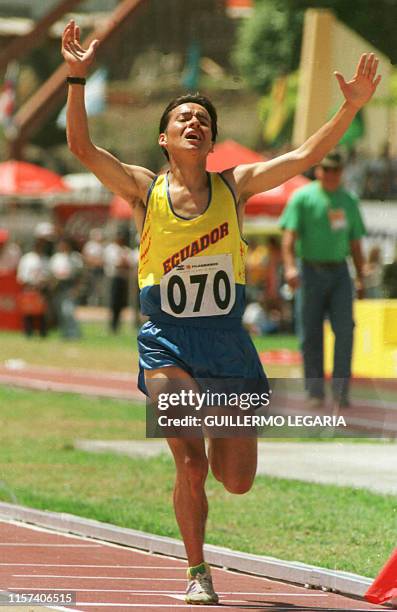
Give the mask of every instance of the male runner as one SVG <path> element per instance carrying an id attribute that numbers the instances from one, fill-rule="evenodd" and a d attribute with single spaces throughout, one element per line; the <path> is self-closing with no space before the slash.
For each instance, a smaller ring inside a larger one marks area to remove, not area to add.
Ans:
<path id="1" fill-rule="evenodd" d="M 141 237 L 139 277 L 142 311 L 151 317 L 138 336 L 141 369 L 140 386 L 152 396 L 172 386 L 174 380 L 194 389 L 196 378 L 250 378 L 263 376 L 261 365 L 248 335 L 240 326 L 243 309 L 245 244 L 240 234 L 245 202 L 252 195 L 272 188 L 318 163 L 337 144 L 358 111 L 372 96 L 380 80 L 376 75 L 378 62 L 372 53 L 362 55 L 352 81 L 346 82 L 341 74 L 335 73 L 345 100 L 336 115 L 297 149 L 270 161 L 237 166 L 219 174 L 207 174 L 206 161 L 217 137 L 217 120 L 215 108 L 206 97 L 189 95 L 175 100 L 168 105 L 161 119 L 159 142 L 169 160 L 170 169 L 167 175 L 157 177 L 149 169 L 123 163 L 91 142 L 84 102 L 84 85 L 89 66 L 93 62 L 98 41 L 93 41 L 87 50 L 81 46 L 78 26 L 71 20 L 63 32 L 62 52 L 69 69 L 69 88 L 67 108 L 67 138 L 70 149 L 110 190 L 129 201 L 134 208 L 134 218 Z M 174 499 L 175 514 L 185 546 L 189 565 L 186 602 L 193 604 L 215 604 L 219 599 L 213 588 L 209 567 L 204 561 L 203 546 L 208 506 L 204 488 L 208 467 L 229 492 L 243 494 L 251 488 L 256 471 L 257 447 L 256 437 L 211 438 L 207 457 L 203 438 L 171 438 L 167 439 L 176 464 Z M 199 258 L 205 274 L 199 275 L 196 268 Z"/>

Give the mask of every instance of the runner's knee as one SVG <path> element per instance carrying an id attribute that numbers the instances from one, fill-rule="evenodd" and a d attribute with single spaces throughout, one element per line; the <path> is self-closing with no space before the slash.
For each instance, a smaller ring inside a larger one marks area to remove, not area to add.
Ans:
<path id="1" fill-rule="evenodd" d="M 251 488 L 254 480 L 254 476 L 247 476 L 243 475 L 241 476 L 235 475 L 228 479 L 223 479 L 223 484 L 226 490 L 231 493 L 240 495 L 248 492 Z"/>
<path id="2" fill-rule="evenodd" d="M 180 475 L 188 481 L 191 487 L 202 486 L 207 478 L 208 472 L 208 461 L 205 456 L 201 456 L 195 453 L 186 452 L 181 456 L 180 456 L 176 463 L 179 476 Z"/>
<path id="3" fill-rule="evenodd" d="M 243 494 L 247 492 L 251 489 L 254 479 L 254 475 L 252 476 L 243 475 L 239 476 L 233 473 L 230 477 L 226 476 L 222 470 L 217 468 L 215 465 L 211 465 L 211 470 L 215 478 L 224 485 L 225 489 L 229 492 L 235 494 Z"/>

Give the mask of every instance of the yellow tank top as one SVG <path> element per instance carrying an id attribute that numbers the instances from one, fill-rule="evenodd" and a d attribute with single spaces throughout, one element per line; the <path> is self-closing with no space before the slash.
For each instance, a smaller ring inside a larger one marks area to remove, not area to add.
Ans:
<path id="1" fill-rule="evenodd" d="M 138 275 L 142 313 L 148 315 L 151 319 L 184 325 L 207 325 L 211 323 L 221 327 L 223 321 L 240 320 L 244 309 L 246 242 L 242 239 L 239 228 L 234 193 L 220 174 L 208 173 L 209 189 L 209 201 L 206 210 L 196 218 L 186 219 L 174 212 L 170 196 L 167 175 L 162 175 L 155 178 L 149 191 L 144 225 L 141 238 Z"/>

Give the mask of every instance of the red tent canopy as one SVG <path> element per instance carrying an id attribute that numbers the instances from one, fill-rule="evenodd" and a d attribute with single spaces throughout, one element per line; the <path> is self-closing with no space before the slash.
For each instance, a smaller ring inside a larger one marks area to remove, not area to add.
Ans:
<path id="1" fill-rule="evenodd" d="M 226 0 L 226 6 L 230 8 L 253 8 L 253 0 Z"/>
<path id="2" fill-rule="evenodd" d="M 111 201 L 110 205 L 109 214 L 111 218 L 122 220 L 130 220 L 133 216 L 133 210 L 129 203 L 118 195 L 115 195 Z"/>
<path id="3" fill-rule="evenodd" d="M 69 191 L 69 189 L 60 176 L 51 171 L 39 166 L 22 161 L 10 160 L 0 164 L 0 195 L 41 195 L 45 194 Z"/>
<path id="4" fill-rule="evenodd" d="M 279 216 L 294 191 L 311 181 L 302 175 L 297 175 L 284 183 L 270 190 L 252 196 L 247 202 L 245 211 L 247 215 L 252 216 L 264 215 L 273 216 Z"/>
<path id="5" fill-rule="evenodd" d="M 221 172 L 227 169 L 235 166 L 239 164 L 255 163 L 256 162 L 265 161 L 266 158 L 262 155 L 248 148 L 243 146 L 232 140 L 227 140 L 214 146 L 214 152 L 208 155 L 207 164 L 207 170 L 211 172 Z"/>

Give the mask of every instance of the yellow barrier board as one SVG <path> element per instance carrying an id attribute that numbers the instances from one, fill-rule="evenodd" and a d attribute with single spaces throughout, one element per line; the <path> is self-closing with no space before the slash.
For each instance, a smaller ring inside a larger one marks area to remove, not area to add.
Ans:
<path id="1" fill-rule="evenodd" d="M 352 371 L 354 377 L 385 378 L 397 378 L 397 300 L 377 300 L 356 300 L 354 306 L 354 313 L 355 325 Z M 325 350 L 325 368 L 326 374 L 331 374 L 333 366 L 333 356 L 334 338 L 328 320 L 325 324 L 324 346 Z"/>

